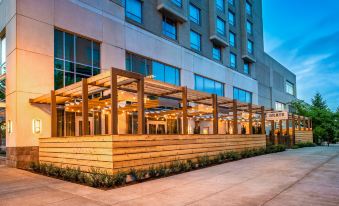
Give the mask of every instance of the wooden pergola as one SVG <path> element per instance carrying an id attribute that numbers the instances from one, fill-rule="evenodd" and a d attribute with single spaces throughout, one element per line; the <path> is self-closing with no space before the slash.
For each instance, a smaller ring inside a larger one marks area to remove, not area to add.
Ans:
<path id="1" fill-rule="evenodd" d="M 82 135 L 88 135 L 88 120 L 89 105 L 93 104 L 92 100 L 88 96 L 109 91 L 109 109 L 111 113 L 111 133 L 114 135 L 118 134 L 118 91 L 124 91 L 137 94 L 137 98 L 138 126 L 138 134 L 145 134 L 145 105 L 144 101 L 145 95 L 154 96 L 178 100 L 181 102 L 181 107 L 183 127 L 183 134 L 188 134 L 188 104 L 189 102 L 211 106 L 213 117 L 213 134 L 218 134 L 218 122 L 219 108 L 229 112 L 233 120 L 233 134 L 238 134 L 238 112 L 248 112 L 249 128 L 249 133 L 252 134 L 252 119 L 254 113 L 261 114 L 261 120 L 262 134 L 265 134 L 265 108 L 254 104 L 242 103 L 232 99 L 190 89 L 185 86 L 178 86 L 166 83 L 145 77 L 140 74 L 119 69 L 111 68 L 110 70 L 89 78 L 57 90 L 53 90 L 48 94 L 30 100 L 31 103 L 42 104 L 50 104 L 51 112 L 51 131 L 52 137 L 57 136 L 57 105 L 65 104 L 69 100 L 80 99 L 82 104 L 81 110 L 82 114 Z"/>

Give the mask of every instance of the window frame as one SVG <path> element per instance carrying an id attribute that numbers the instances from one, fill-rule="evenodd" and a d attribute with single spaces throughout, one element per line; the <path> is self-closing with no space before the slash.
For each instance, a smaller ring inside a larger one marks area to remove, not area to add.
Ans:
<path id="1" fill-rule="evenodd" d="M 249 91 L 236 87 L 233 87 L 233 99 L 237 100 L 243 103 L 253 103 L 253 93 Z M 244 94 L 245 94 L 245 101 L 241 101 L 243 100 L 240 98 L 240 92 Z M 251 97 L 250 98 L 250 101 L 247 101 L 247 96 Z M 237 95 L 238 93 L 237 98 L 235 94 L 237 93 Z"/>
<path id="2" fill-rule="evenodd" d="M 164 15 L 163 14 L 162 27 L 162 34 L 163 34 L 167 37 L 173 40 L 178 40 L 178 37 L 177 24 L 174 20 Z M 172 27 L 171 23 L 173 23 L 173 27 L 175 31 L 175 34 L 174 34 L 167 29 L 166 30 L 166 25 L 170 25 L 168 26 Z"/>
<path id="3" fill-rule="evenodd" d="M 252 16 L 253 10 L 252 12 L 253 8 L 252 10 L 252 4 L 247 1 L 245 3 L 245 11 L 247 15 Z M 249 7 L 249 11 L 248 9 Z"/>
<path id="4" fill-rule="evenodd" d="M 253 41 L 252 41 L 248 39 L 247 42 L 247 50 L 249 54 L 253 54 L 254 52 L 254 45 Z M 250 46 L 251 44 L 251 48 Z"/>
<path id="5" fill-rule="evenodd" d="M 234 69 L 237 67 L 237 55 L 235 53 L 231 52 L 230 53 L 230 67 Z M 234 56 L 234 63 L 233 65 L 231 59 L 232 61 L 232 59 L 232 56 Z"/>
<path id="6" fill-rule="evenodd" d="M 214 60 L 222 61 L 221 60 L 222 52 L 220 47 L 216 47 L 218 46 L 213 45 L 212 52 L 212 56 Z M 216 57 L 215 59 L 216 55 L 215 57 L 215 52 L 213 51 L 218 51 L 219 54 L 217 59 Z"/>
<path id="7" fill-rule="evenodd" d="M 247 34 L 252 35 L 253 35 L 253 23 L 248 20 L 246 22 L 246 30 Z M 250 30 L 248 26 L 248 25 L 250 25 Z"/>
<path id="8" fill-rule="evenodd" d="M 197 51 L 201 51 L 201 34 L 193 30 L 190 30 L 190 48 L 195 50 Z M 197 35 L 195 36 L 200 38 L 198 38 L 199 42 L 196 43 L 199 43 L 199 45 L 194 43 L 193 41 L 192 43 L 193 37 L 192 39 L 192 34 L 195 35 Z"/>
<path id="9" fill-rule="evenodd" d="M 235 27 L 236 23 L 235 16 L 234 12 L 233 12 L 229 10 L 228 13 L 228 21 L 231 26 Z M 231 19 L 230 16 L 232 16 L 232 21 L 229 19 Z"/>
<path id="10" fill-rule="evenodd" d="M 216 30 L 219 35 L 225 36 L 226 34 L 226 21 L 224 21 L 221 17 L 217 16 L 216 23 Z M 222 26 L 223 24 L 223 28 L 221 29 L 217 26 L 220 24 L 218 24 L 220 22 Z"/>
<path id="11" fill-rule="evenodd" d="M 190 21 L 198 25 L 202 24 L 201 23 L 201 9 L 194 5 L 195 4 L 190 3 L 189 6 L 189 13 Z M 198 19 L 197 19 L 193 16 L 191 14 L 191 9 L 193 9 L 198 12 Z"/>
<path id="12" fill-rule="evenodd" d="M 225 10 L 225 0 L 219 0 L 222 1 L 222 5 L 218 4 L 218 0 L 215 0 L 215 3 L 217 10 L 224 12 Z"/>
<path id="13" fill-rule="evenodd" d="M 138 23 L 142 24 L 143 22 L 143 2 L 140 0 L 126 0 L 125 3 L 125 17 L 126 17 L 131 20 Z M 128 1 L 132 1 L 139 2 L 140 6 L 140 15 L 141 15 L 140 17 L 138 16 L 134 13 L 128 11 Z"/>
<path id="14" fill-rule="evenodd" d="M 244 73 L 250 75 L 251 71 L 251 64 L 247 62 L 244 62 L 244 68 L 243 69 Z M 247 71 L 246 73 L 245 65 L 247 65 Z"/>
<path id="15" fill-rule="evenodd" d="M 225 84 L 216 80 L 196 74 L 194 74 L 195 90 L 204 92 L 212 94 L 215 94 L 219 96 L 225 96 L 225 87 L 224 89 Z M 213 87 L 214 92 L 212 93 L 206 90 L 205 89 L 205 81 L 209 81 L 213 82 L 214 88 Z M 201 78 L 203 82 L 203 86 L 201 87 L 203 87 L 202 91 L 201 89 L 197 87 L 197 78 Z M 219 85 L 221 89 L 220 93 L 221 95 L 218 94 L 218 91 L 215 91 L 218 89 L 217 84 Z"/>
<path id="16" fill-rule="evenodd" d="M 286 80 L 285 87 L 285 91 L 286 93 L 294 96 L 295 94 L 294 83 L 290 82 L 291 81 Z M 291 93 L 289 91 L 288 85 L 289 87 L 290 85 Z"/>
<path id="17" fill-rule="evenodd" d="M 231 46 L 235 48 L 236 48 L 236 34 L 231 31 L 229 31 L 229 40 L 230 46 Z M 231 36 L 233 36 L 233 43 L 232 45 Z"/>

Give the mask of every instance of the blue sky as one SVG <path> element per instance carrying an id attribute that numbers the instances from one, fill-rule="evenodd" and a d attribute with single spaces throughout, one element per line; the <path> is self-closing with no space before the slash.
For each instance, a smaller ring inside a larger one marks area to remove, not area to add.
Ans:
<path id="1" fill-rule="evenodd" d="M 263 0 L 263 11 L 265 51 L 297 75 L 297 92 L 298 98 L 310 103 L 313 96 L 318 91 L 322 94 L 330 108 L 334 110 L 339 106 L 339 0 Z"/>

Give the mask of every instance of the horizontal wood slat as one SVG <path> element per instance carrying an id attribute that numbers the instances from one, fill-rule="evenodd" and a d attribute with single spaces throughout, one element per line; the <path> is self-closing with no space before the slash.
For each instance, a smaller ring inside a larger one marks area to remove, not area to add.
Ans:
<path id="1" fill-rule="evenodd" d="M 313 142 L 313 131 L 302 131 L 296 130 L 295 133 L 295 141 L 296 143 L 301 142 Z"/>
<path id="2" fill-rule="evenodd" d="M 52 138 L 41 138 L 39 152 L 41 162 L 57 164 L 57 165 L 79 167 L 83 170 L 87 170 L 92 167 L 105 170 L 109 172 L 126 171 L 132 168 L 147 168 L 152 165 L 167 164 L 175 160 L 182 160 L 195 159 L 203 155 L 213 156 L 224 151 L 240 151 L 248 149 L 265 147 L 266 143 L 265 135 L 115 135 L 111 136 L 96 136 Z"/>

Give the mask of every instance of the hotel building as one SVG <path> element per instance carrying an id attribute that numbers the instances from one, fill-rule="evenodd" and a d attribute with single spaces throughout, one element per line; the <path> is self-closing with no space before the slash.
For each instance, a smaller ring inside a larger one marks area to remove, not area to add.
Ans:
<path id="1" fill-rule="evenodd" d="M 8 164 L 19 167 L 21 162 L 33 160 L 37 155 L 39 138 L 51 136 L 51 113 L 49 105 L 33 104 L 29 101 L 39 96 L 75 83 L 85 78 L 99 74 L 113 67 L 138 73 L 163 82 L 217 95 L 247 103 L 252 103 L 276 110 L 289 110 L 289 103 L 296 98 L 296 76 L 290 71 L 264 52 L 262 9 L 262 0 L 0 0 L 0 50 L 1 80 L 0 85 L 4 93 L 3 97 L 6 103 L 6 141 Z M 71 115 L 58 111 L 59 136 L 81 135 L 81 116 L 76 114 Z M 94 114 L 89 117 L 91 134 L 109 132 L 110 128 L 101 125 L 108 124 L 109 118 L 105 118 L 104 114 L 96 121 Z M 131 118 L 119 114 L 119 121 L 126 121 L 125 125 L 119 125 L 119 133 L 133 133 L 135 129 L 127 125 L 133 124 L 133 113 Z M 158 131 L 160 127 L 156 123 L 147 125 L 147 134 L 156 125 L 154 130 Z M 159 106 L 164 108 L 176 103 L 169 100 Z M 201 133 L 210 132 L 208 126 L 204 127 L 201 121 Z M 170 127 L 168 122 L 164 129 L 167 134 Z M 95 127 L 98 120 L 100 127 Z"/>

